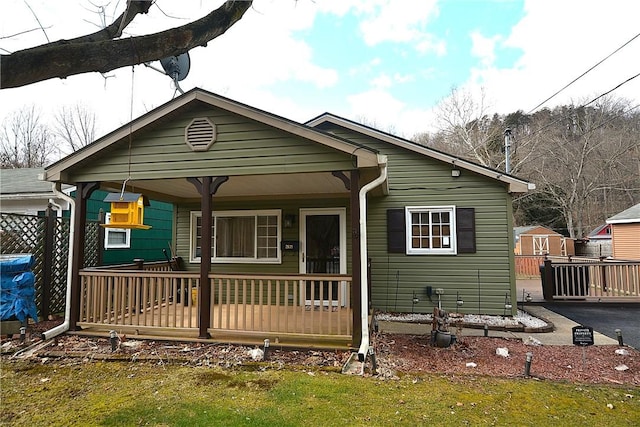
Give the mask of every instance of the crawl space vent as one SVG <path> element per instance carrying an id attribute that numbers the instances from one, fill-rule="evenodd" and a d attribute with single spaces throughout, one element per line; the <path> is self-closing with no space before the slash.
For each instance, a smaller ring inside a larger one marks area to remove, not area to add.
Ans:
<path id="1" fill-rule="evenodd" d="M 216 139 L 216 129 L 215 124 L 211 122 L 208 118 L 194 118 L 186 128 L 185 135 L 186 144 L 194 151 L 204 151 L 208 150 Z"/>

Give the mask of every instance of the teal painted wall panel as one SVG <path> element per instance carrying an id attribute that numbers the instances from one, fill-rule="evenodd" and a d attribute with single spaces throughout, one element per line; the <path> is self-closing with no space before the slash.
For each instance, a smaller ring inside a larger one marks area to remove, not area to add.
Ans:
<path id="1" fill-rule="evenodd" d="M 170 254 L 170 242 L 172 242 L 174 208 L 172 204 L 150 200 L 150 206 L 145 207 L 144 214 L 144 223 L 153 227 L 148 230 L 131 230 L 130 248 L 103 249 L 103 265 L 130 263 L 133 259 L 140 258 L 146 261 L 158 261 L 165 260 L 165 256 L 161 249 L 166 249 Z M 88 219 L 98 220 L 100 208 L 108 213 L 111 205 L 103 201 L 108 192 L 100 190 L 96 190 L 87 202 L 87 213 Z"/>

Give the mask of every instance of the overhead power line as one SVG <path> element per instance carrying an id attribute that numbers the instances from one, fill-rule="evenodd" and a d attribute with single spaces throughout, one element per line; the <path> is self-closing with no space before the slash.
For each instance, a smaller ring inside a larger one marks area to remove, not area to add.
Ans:
<path id="1" fill-rule="evenodd" d="M 529 114 L 563 91 L 595 68 L 601 64 L 634 40 L 640 36 L 640 32 L 633 37 L 604 58 L 590 68 L 586 71 L 559 90 L 549 97 L 540 103 L 530 110 L 526 113 Z"/>
<path id="2" fill-rule="evenodd" d="M 622 82 L 613 88 L 606 92 L 598 96 L 592 100 L 582 106 L 584 107 L 589 105 L 602 97 L 607 95 L 630 81 L 640 76 L 640 73 L 639 73 L 635 75 Z"/>
<path id="3" fill-rule="evenodd" d="M 599 95 L 590 101 L 586 103 L 579 106 L 575 107 L 575 109 L 583 108 L 591 104 L 597 100 L 609 94 L 615 90 L 619 88 L 625 84 L 640 76 L 640 73 L 638 73 L 625 80 L 617 85 L 611 89 Z M 566 118 L 570 115 L 564 115 L 550 123 L 533 132 L 527 136 L 528 139 L 541 132 L 547 128 L 552 126 L 557 123 Z"/>

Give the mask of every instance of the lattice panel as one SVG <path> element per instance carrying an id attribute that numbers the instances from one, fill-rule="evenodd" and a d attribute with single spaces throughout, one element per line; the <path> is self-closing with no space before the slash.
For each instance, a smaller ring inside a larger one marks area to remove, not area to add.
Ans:
<path id="1" fill-rule="evenodd" d="M 0 254 L 33 254 L 35 261 L 32 270 L 36 278 L 35 284 L 36 303 L 39 315 L 43 312 L 44 273 L 45 257 L 51 257 L 51 281 L 48 285 L 50 293 L 49 313 L 61 313 L 65 312 L 68 261 L 69 249 L 70 222 L 68 218 L 54 218 L 53 235 L 53 250 L 49 253 L 45 254 L 45 245 L 47 225 L 47 218 L 27 215 L 0 213 Z M 99 229 L 99 222 L 88 222 L 85 233 L 85 266 L 96 266 L 100 258 Z"/>
<path id="2" fill-rule="evenodd" d="M 35 276 L 35 295 L 38 312 L 41 308 L 43 283 L 44 247 L 44 236 L 46 229 L 46 219 L 41 217 L 13 214 L 2 213 L 0 216 L 0 250 L 2 254 L 32 254 L 34 257 L 34 264 L 32 270 Z"/>
<path id="3" fill-rule="evenodd" d="M 0 249 L 2 254 L 19 254 L 23 253 L 28 254 L 34 252 L 34 248 L 38 243 L 41 237 L 39 223 L 45 220 L 34 216 L 0 213 Z"/>
<path id="4" fill-rule="evenodd" d="M 100 252 L 101 248 L 99 239 L 100 223 L 96 221 L 87 221 L 85 229 L 85 251 L 84 268 L 99 266 Z"/>
<path id="5" fill-rule="evenodd" d="M 54 249 L 52 254 L 52 270 L 50 288 L 50 298 L 49 313 L 61 313 L 65 311 L 67 274 L 69 249 L 70 222 L 68 218 L 56 218 L 54 228 Z"/>

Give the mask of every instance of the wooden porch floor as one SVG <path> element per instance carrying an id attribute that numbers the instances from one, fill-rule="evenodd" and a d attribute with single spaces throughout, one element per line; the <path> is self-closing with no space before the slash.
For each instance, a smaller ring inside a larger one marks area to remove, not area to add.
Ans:
<path id="1" fill-rule="evenodd" d="M 211 307 L 211 323 L 208 331 L 210 338 L 205 339 L 199 338 L 198 317 L 197 305 L 171 302 L 138 312 L 134 312 L 97 321 L 83 321 L 76 324 L 83 329 L 75 333 L 82 335 L 108 336 L 110 330 L 142 339 L 154 339 L 188 341 L 223 342 L 250 345 L 263 345 L 265 339 L 269 339 L 272 346 L 319 348 L 352 348 L 352 310 L 348 308 L 320 306 L 273 306 L 242 304 L 216 305 Z"/>

